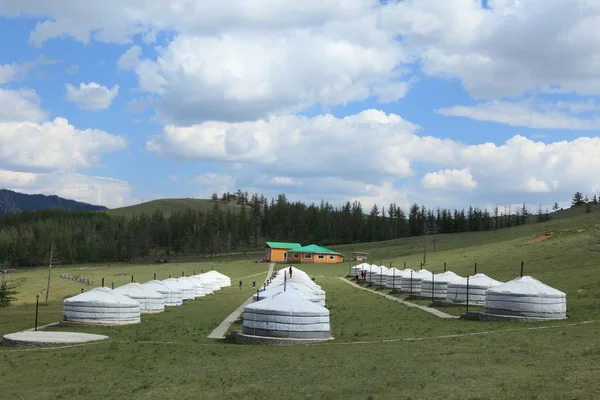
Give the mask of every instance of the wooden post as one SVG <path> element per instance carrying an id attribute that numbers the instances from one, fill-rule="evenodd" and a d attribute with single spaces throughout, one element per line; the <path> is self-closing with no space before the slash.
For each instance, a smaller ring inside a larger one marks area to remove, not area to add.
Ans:
<path id="1" fill-rule="evenodd" d="M 524 269 L 524 263 L 525 262 L 521 261 L 521 267 L 520 276 L 523 277 Z"/>

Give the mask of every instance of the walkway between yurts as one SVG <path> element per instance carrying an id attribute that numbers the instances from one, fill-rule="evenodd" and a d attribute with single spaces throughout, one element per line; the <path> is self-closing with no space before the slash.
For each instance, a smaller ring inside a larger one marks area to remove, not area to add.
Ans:
<path id="1" fill-rule="evenodd" d="M 251 303 L 253 296 L 251 296 L 239 307 L 232 313 L 216 328 L 209 334 L 208 338 L 213 339 L 224 339 L 226 333 L 229 329 L 232 324 L 239 318 L 243 311 L 245 306 Z M 271 263 L 266 277 L 265 284 L 272 273 L 275 263 Z"/>
<path id="2" fill-rule="evenodd" d="M 342 277 L 338 278 L 350 285 L 362 290 L 364 290 L 384 297 L 390 300 L 398 302 L 408 306 L 417 308 L 435 315 L 441 318 L 458 318 L 460 317 L 448 314 L 436 309 L 420 305 L 410 302 L 408 302 L 388 294 L 377 292 L 377 291 L 362 287 L 361 286 Z"/>

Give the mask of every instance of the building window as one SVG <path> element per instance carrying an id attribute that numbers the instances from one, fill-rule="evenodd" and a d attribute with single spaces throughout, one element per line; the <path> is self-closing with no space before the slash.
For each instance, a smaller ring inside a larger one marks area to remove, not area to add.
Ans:
<path id="1" fill-rule="evenodd" d="M 295 258 L 299 258 L 299 253 L 294 253 L 293 256 Z"/>
<path id="2" fill-rule="evenodd" d="M 321 260 L 325 259 L 325 256 L 323 254 L 319 254 L 318 257 L 319 260 Z"/>
<path id="3" fill-rule="evenodd" d="M 335 256 L 334 255 L 330 255 L 329 258 L 329 260 L 335 260 Z"/>
<path id="4" fill-rule="evenodd" d="M 304 253 L 304 258 L 308 259 L 312 258 L 312 253 Z"/>

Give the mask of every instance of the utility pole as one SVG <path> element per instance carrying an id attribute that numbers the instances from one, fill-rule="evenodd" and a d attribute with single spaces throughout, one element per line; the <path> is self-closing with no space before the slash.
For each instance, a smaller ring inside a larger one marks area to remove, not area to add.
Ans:
<path id="1" fill-rule="evenodd" d="M 424 225 L 424 235 L 425 233 L 424 239 L 425 237 L 424 242 L 423 265 L 426 265 L 427 247 L 427 238 L 428 234 L 427 223 L 425 220 Z"/>

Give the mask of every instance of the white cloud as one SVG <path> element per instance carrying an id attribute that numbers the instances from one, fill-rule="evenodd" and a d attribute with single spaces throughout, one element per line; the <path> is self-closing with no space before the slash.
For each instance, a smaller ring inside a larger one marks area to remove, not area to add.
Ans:
<path id="1" fill-rule="evenodd" d="M 51 3 L 41 0 L 26 0 L 17 2 L 9 0 L 0 0 L 0 14 L 9 17 L 17 17 L 22 15 L 35 16 L 46 20 L 37 24 L 30 34 L 29 40 L 33 45 L 40 46 L 48 39 L 68 36 L 87 44 L 91 38 L 100 41 L 122 44 L 130 42 L 133 35 L 141 34 L 147 42 L 156 38 L 156 29 L 169 31 L 176 30 L 189 34 L 208 35 L 217 34 L 224 29 L 235 27 L 239 29 L 270 30 L 297 28 L 319 25 L 331 20 L 346 20 L 359 17 L 371 12 L 378 3 L 374 0 L 308 0 L 300 2 L 292 0 L 208 0 L 200 2 L 196 0 L 181 0 L 171 1 L 166 6 L 163 0 L 150 0 L 142 2 L 138 0 L 108 0 L 75 8 L 71 0 L 55 0 Z"/>
<path id="2" fill-rule="evenodd" d="M 298 198 L 313 200 L 323 199 L 335 201 L 351 198 L 366 199 L 389 198 L 407 199 L 432 205 L 463 207 L 467 204 L 506 204 L 527 201 L 549 204 L 569 196 L 575 191 L 592 192 L 600 188 L 600 177 L 594 172 L 600 170 L 600 137 L 583 137 L 572 140 L 549 143 L 538 142 L 516 135 L 502 144 L 486 143 L 469 145 L 456 141 L 417 135 L 419 128 L 396 115 L 373 110 L 369 110 L 344 118 L 327 115 L 310 118 L 295 116 L 277 117 L 250 123 L 219 123 L 209 122 L 184 128 L 167 126 L 163 133 L 150 139 L 147 148 L 167 157 L 225 163 L 228 172 L 242 188 L 255 188 L 259 192 L 274 193 L 282 191 Z"/>
<path id="3" fill-rule="evenodd" d="M 600 110 L 599 106 L 592 102 L 576 103 L 558 102 L 554 104 L 550 103 L 541 103 L 537 104 L 531 101 L 510 102 L 494 100 L 490 102 L 480 103 L 473 106 L 456 106 L 435 110 L 438 114 L 449 116 L 466 117 L 474 120 L 495 122 L 517 127 L 523 127 L 539 129 L 600 130 L 600 117 L 581 117 L 572 114 Z"/>
<path id="4" fill-rule="evenodd" d="M 67 100 L 77 105 L 79 108 L 87 110 L 103 110 L 109 108 L 113 100 L 118 95 L 119 85 L 115 84 L 111 89 L 93 82 L 88 84 L 81 82 L 78 88 L 70 84 L 66 84 L 66 91 L 67 89 L 66 100 Z"/>
<path id="5" fill-rule="evenodd" d="M 56 118 L 55 120 L 42 123 L 26 122 L 18 122 L 0 123 L 0 167 L 5 166 L 46 169 L 83 168 L 98 164 L 100 154 L 112 152 L 123 149 L 126 145 L 126 141 L 122 137 L 113 135 L 101 130 L 80 130 L 69 124 L 67 120 L 62 118 Z"/>
<path id="6" fill-rule="evenodd" d="M 400 74 L 395 70 L 403 56 L 399 43 L 376 29 L 376 20 L 372 18 L 355 22 L 372 38 L 343 37 L 343 29 L 334 25 L 321 28 L 284 32 L 276 36 L 253 32 L 227 33 L 217 37 L 179 35 L 166 48 L 160 49 L 157 60 L 142 60 L 136 69 L 140 89 L 163 97 L 157 103 L 157 112 L 161 120 L 180 125 L 191 124 L 208 120 L 241 121 L 267 117 L 269 114 L 300 110 L 316 104 L 325 105 L 341 104 L 374 96 L 389 102 L 404 96 L 409 88 L 406 82 L 396 82 Z"/>
<path id="7" fill-rule="evenodd" d="M 490 9 L 483 9 L 480 1 L 468 0 L 445 1 L 429 0 L 406 0 L 389 5 L 382 13 L 382 25 L 397 32 L 420 59 L 427 74 L 440 77 L 460 79 L 470 94 L 478 98 L 488 98 L 506 96 L 519 96 L 535 89 L 547 92 L 577 92 L 581 94 L 600 94 L 600 34 L 596 28 L 600 15 L 600 3 L 587 0 L 557 1 L 535 0 L 522 1 L 514 0 L 488 0 Z"/>
<path id="8" fill-rule="evenodd" d="M 0 84 L 4 84 L 24 80 L 32 71 L 41 66 L 56 63 L 56 61 L 49 59 L 42 55 L 33 61 L 21 62 L 14 62 L 10 64 L 0 64 Z"/>
<path id="9" fill-rule="evenodd" d="M 40 100 L 37 94 L 34 90 L 27 89 L 13 90 L 8 90 L 0 88 L 0 123 L 5 122 L 22 122 L 24 121 L 39 122 L 47 119 L 48 113 L 41 109 Z M 0 137 L 2 136 L 2 132 L 0 132 Z M 0 142 L 0 148 L 3 146 Z"/>
<path id="10" fill-rule="evenodd" d="M 138 65 L 142 51 L 141 47 L 134 45 L 129 48 L 126 52 L 121 55 L 117 62 L 117 67 L 122 70 L 134 70 L 137 65 Z"/>
<path id="11" fill-rule="evenodd" d="M 476 189 L 477 184 L 468 168 L 461 169 L 447 169 L 440 171 L 426 173 L 421 182 L 423 186 L 428 189 Z"/>
<path id="12" fill-rule="evenodd" d="M 48 173 L 40 173 L 20 172 L 0 169 L 0 187 L 24 193 L 53 195 L 97 205 L 104 205 L 110 208 L 130 205 L 138 202 L 131 196 L 131 188 L 128 182 L 110 178 L 84 175 L 71 171 L 65 170 Z"/>

